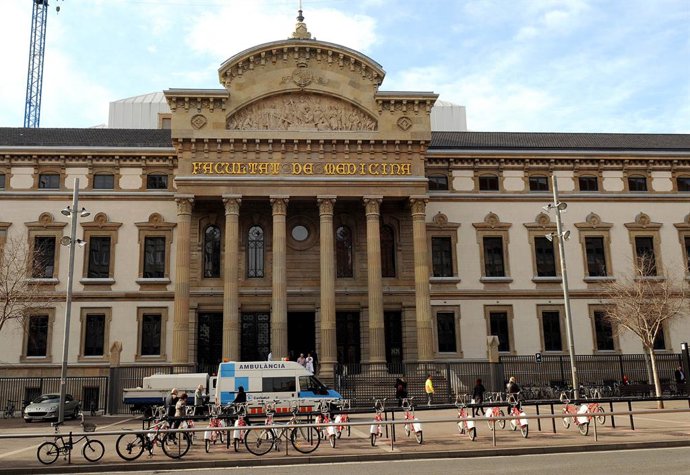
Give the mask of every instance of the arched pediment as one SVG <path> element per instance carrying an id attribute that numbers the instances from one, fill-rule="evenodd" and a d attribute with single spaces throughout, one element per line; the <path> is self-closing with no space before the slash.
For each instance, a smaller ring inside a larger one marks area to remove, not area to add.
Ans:
<path id="1" fill-rule="evenodd" d="M 226 122 L 227 130 L 278 130 L 311 131 L 377 131 L 377 121 L 366 111 L 345 100 L 328 95 L 303 92 L 305 93 L 283 93 L 262 98 L 251 103 L 228 115 Z"/>

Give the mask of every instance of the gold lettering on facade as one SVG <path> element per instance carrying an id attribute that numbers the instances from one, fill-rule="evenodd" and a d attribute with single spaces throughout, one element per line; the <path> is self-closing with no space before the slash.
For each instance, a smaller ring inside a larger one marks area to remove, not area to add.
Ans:
<path id="1" fill-rule="evenodd" d="M 333 175 L 344 176 L 353 175 L 376 176 L 383 175 L 394 176 L 411 175 L 411 164 L 363 163 L 348 162 L 319 164 L 315 165 L 311 163 L 293 163 L 282 168 L 281 163 L 269 162 L 246 163 L 236 162 L 192 162 L 192 175 L 278 175 L 282 174 L 301 175 Z"/>

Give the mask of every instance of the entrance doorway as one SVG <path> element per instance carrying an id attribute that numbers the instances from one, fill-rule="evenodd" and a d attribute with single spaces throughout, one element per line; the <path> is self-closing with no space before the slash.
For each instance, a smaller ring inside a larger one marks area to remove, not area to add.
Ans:
<path id="1" fill-rule="evenodd" d="M 217 370 L 222 357 L 223 317 L 223 313 L 198 313 L 197 343 L 197 370 L 201 372 L 207 372 L 213 375 Z"/>
<path id="2" fill-rule="evenodd" d="M 389 372 L 397 374 L 403 372 L 402 365 L 403 359 L 402 324 L 402 316 L 400 311 L 389 311 L 384 313 L 385 346 L 386 348 L 386 360 L 388 364 Z"/>
<path id="3" fill-rule="evenodd" d="M 336 312 L 336 333 L 337 359 L 338 363 L 352 365 L 359 364 L 361 360 L 360 331 L 360 316 L 359 312 Z"/>
<path id="4" fill-rule="evenodd" d="M 270 351 L 270 314 L 258 312 L 241 314 L 241 325 L 240 356 L 241 361 L 265 361 Z M 273 355 L 275 359 L 279 359 L 280 355 Z"/>
<path id="5" fill-rule="evenodd" d="M 315 330 L 315 316 L 314 312 L 288 312 L 288 350 L 290 359 L 294 361 L 302 352 L 306 358 L 308 353 L 314 351 L 316 347 Z"/>

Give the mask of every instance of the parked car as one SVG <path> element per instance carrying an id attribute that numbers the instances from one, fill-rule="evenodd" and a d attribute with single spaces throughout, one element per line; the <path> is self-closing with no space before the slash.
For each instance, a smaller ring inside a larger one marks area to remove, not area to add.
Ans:
<path id="1" fill-rule="evenodd" d="M 60 393 L 42 394 L 25 407 L 23 415 L 25 422 L 48 420 L 58 420 Z M 74 419 L 79 417 L 80 409 L 80 402 L 76 400 L 68 393 L 65 397 L 65 417 L 71 417 Z"/>

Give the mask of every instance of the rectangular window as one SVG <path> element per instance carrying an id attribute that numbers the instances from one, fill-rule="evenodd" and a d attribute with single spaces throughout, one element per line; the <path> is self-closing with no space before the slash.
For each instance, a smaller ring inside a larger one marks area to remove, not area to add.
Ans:
<path id="1" fill-rule="evenodd" d="M 84 339 L 84 356 L 103 356 L 104 351 L 105 323 L 106 319 L 104 314 L 90 314 L 86 316 L 85 324 L 86 324 Z"/>
<path id="2" fill-rule="evenodd" d="M 665 336 L 663 327 L 658 329 L 658 331 L 654 341 L 654 350 L 666 350 Z"/>
<path id="3" fill-rule="evenodd" d="M 160 356 L 161 344 L 162 318 L 160 314 L 143 314 L 141 326 L 141 356 Z"/>
<path id="4" fill-rule="evenodd" d="M 603 311 L 594 311 L 594 319 L 596 338 L 596 349 L 599 351 L 612 351 L 615 349 L 613 335 L 613 329 L 611 323 L 607 320 Z"/>
<path id="5" fill-rule="evenodd" d="M 598 183 L 598 177 L 594 176 L 580 176 L 578 178 L 579 190 L 583 192 L 595 192 L 599 190 Z"/>
<path id="6" fill-rule="evenodd" d="M 144 250 L 144 259 L 143 278 L 163 278 L 165 275 L 165 249 L 166 241 L 165 237 L 145 237 Z"/>
<path id="7" fill-rule="evenodd" d="M 504 257 L 503 246 L 503 238 L 499 236 L 492 237 L 484 237 L 483 239 L 485 268 L 485 277 L 504 277 L 505 275 Z"/>
<path id="8" fill-rule="evenodd" d="M 40 174 L 39 176 L 38 189 L 60 189 L 60 175 L 56 174 Z"/>
<path id="9" fill-rule="evenodd" d="M 5 174 L 0 174 L 0 190 L 4 190 L 6 186 L 5 184 L 6 176 Z"/>
<path id="10" fill-rule="evenodd" d="M 690 192 L 690 177 L 686 176 L 680 176 L 682 177 L 677 177 L 677 190 L 680 192 Z"/>
<path id="11" fill-rule="evenodd" d="M 498 176 L 494 175 L 481 175 L 478 180 L 479 186 L 479 191 L 499 191 L 499 183 Z"/>
<path id="12" fill-rule="evenodd" d="M 535 256 L 536 260 L 537 276 L 542 277 L 552 277 L 556 276 L 556 267 L 553 242 L 545 238 L 547 237 L 535 237 L 534 243 L 535 247 Z"/>
<path id="13" fill-rule="evenodd" d="M 635 251 L 638 264 L 644 275 L 649 276 L 657 275 L 656 268 L 656 264 L 654 248 L 654 238 L 651 236 L 635 236 Z"/>
<path id="14" fill-rule="evenodd" d="M 296 380 L 294 376 L 291 377 L 266 377 L 262 378 L 262 392 L 296 392 Z"/>
<path id="15" fill-rule="evenodd" d="M 628 176 L 628 187 L 629 191 L 634 192 L 644 192 L 648 191 L 647 186 L 647 180 L 645 176 Z"/>
<path id="16" fill-rule="evenodd" d="M 497 336 L 499 339 L 499 343 L 498 350 L 504 352 L 509 352 L 511 347 L 510 343 L 508 321 L 508 316 L 506 312 L 490 312 L 489 318 L 490 320 L 490 329 L 491 335 Z"/>
<path id="17" fill-rule="evenodd" d="M 114 189 L 114 175 L 110 174 L 101 174 L 93 176 L 93 189 L 110 190 Z"/>
<path id="18" fill-rule="evenodd" d="M 544 176 L 529 176 L 529 187 L 530 191 L 549 191 L 549 186 L 548 177 Z"/>
<path id="19" fill-rule="evenodd" d="M 37 278 L 53 278 L 55 270 L 55 236 L 36 236 L 34 240 L 32 277 Z"/>
<path id="20" fill-rule="evenodd" d="M 685 236 L 684 240 L 685 248 L 686 265 L 686 269 L 689 273 L 690 271 L 690 236 Z"/>
<path id="21" fill-rule="evenodd" d="M 27 349 L 26 357 L 47 357 L 49 316 L 45 315 L 37 315 L 35 316 L 30 316 L 28 324 Z"/>
<path id="22" fill-rule="evenodd" d="M 598 277 L 607 276 L 606 260 L 604 242 L 604 237 L 585 237 L 585 246 L 587 262 L 587 275 L 591 277 Z"/>
<path id="23" fill-rule="evenodd" d="M 448 177 L 445 175 L 433 175 L 428 177 L 429 182 L 429 191 L 441 191 L 448 190 Z"/>
<path id="24" fill-rule="evenodd" d="M 147 189 L 152 190 L 168 190 L 168 176 L 161 174 L 151 174 L 147 175 L 147 179 L 146 181 L 147 185 Z"/>
<path id="25" fill-rule="evenodd" d="M 557 311 L 542 311 L 542 324 L 544 344 L 544 351 L 563 351 L 560 324 L 560 313 Z"/>
<path id="26" fill-rule="evenodd" d="M 453 276 L 452 255 L 452 243 L 450 237 L 432 237 L 432 269 L 434 277 L 449 277 Z"/>
<path id="27" fill-rule="evenodd" d="M 107 236 L 92 236 L 88 242 L 88 265 L 87 278 L 109 278 L 111 245 L 111 238 Z"/>
<path id="28" fill-rule="evenodd" d="M 439 312 L 437 314 L 438 352 L 457 352 L 455 321 L 455 315 L 451 312 Z"/>

